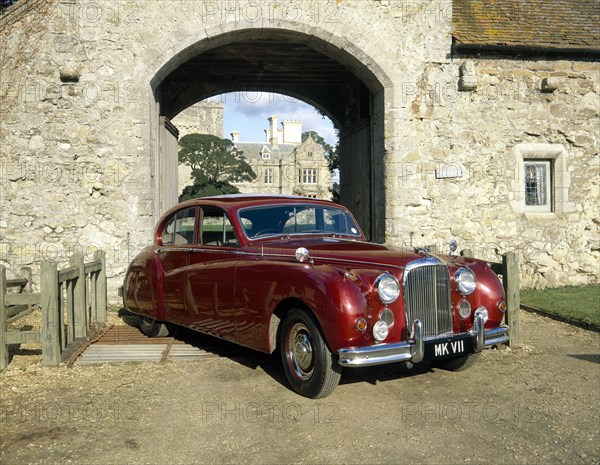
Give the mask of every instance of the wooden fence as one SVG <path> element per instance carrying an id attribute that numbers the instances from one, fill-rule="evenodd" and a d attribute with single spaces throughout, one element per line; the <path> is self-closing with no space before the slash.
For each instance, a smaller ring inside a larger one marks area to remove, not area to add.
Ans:
<path id="1" fill-rule="evenodd" d="M 9 361 L 8 345 L 30 342 L 42 342 L 42 358 L 44 366 L 58 366 L 61 361 L 61 355 L 69 343 L 81 338 L 86 338 L 93 325 L 103 325 L 106 321 L 107 297 L 105 255 L 104 251 L 97 251 L 92 261 L 85 264 L 83 254 L 74 254 L 71 258 L 69 267 L 59 271 L 56 262 L 42 260 L 40 274 L 40 293 L 24 292 L 28 282 L 27 278 L 6 280 L 6 269 L 0 265 L 0 368 L 5 368 Z M 8 324 L 28 314 L 34 306 L 40 306 L 42 315 L 39 329 L 8 332 Z M 7 292 L 12 288 L 17 292 Z"/>
<path id="2" fill-rule="evenodd" d="M 506 322 L 510 328 L 509 335 L 509 345 L 513 348 L 517 348 L 522 345 L 522 341 L 520 319 L 520 293 L 519 264 L 517 255 L 513 252 L 508 252 L 502 255 L 502 263 L 491 262 L 491 268 L 496 274 L 501 275 L 504 289 L 506 297 L 507 309 L 505 316 Z M 470 250 L 463 250 L 462 256 L 472 257 L 473 255 Z"/>

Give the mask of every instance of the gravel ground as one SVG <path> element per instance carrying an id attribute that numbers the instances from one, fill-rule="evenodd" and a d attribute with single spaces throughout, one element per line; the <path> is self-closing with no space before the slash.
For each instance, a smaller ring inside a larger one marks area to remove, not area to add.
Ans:
<path id="1" fill-rule="evenodd" d="M 598 464 L 600 453 L 600 335 L 535 315 L 523 314 L 523 327 L 526 344 L 522 350 L 487 350 L 478 365 L 461 373 L 444 372 L 426 365 L 410 370 L 398 365 L 345 370 L 340 386 L 330 397 L 316 401 L 300 397 L 287 388 L 279 359 L 204 337 L 197 339 L 222 357 L 166 364 L 121 364 L 51 369 L 40 368 L 33 350 L 17 356 L 9 369 L 0 373 L 0 464 L 48 463 L 103 464 L 273 463 L 336 463 L 543 464 L 568 463 Z M 34 364 L 22 361 L 33 356 Z"/>

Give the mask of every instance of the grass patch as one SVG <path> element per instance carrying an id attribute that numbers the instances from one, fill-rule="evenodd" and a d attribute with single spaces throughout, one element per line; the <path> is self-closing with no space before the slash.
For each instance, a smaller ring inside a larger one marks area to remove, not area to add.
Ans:
<path id="1" fill-rule="evenodd" d="M 595 326 L 600 328 L 600 285 L 589 285 L 578 287 L 572 286 L 557 288 L 550 288 L 542 290 L 533 290 L 535 289 L 521 290 L 520 296 L 521 304 L 541 310 L 547 313 L 564 319 L 576 321 Z"/>

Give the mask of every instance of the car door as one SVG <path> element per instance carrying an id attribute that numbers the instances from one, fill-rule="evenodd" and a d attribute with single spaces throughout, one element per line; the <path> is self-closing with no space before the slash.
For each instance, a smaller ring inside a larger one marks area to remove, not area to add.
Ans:
<path id="1" fill-rule="evenodd" d="M 181 324 L 185 324 L 185 272 L 189 262 L 191 250 L 197 238 L 196 230 L 197 218 L 199 214 L 197 206 L 177 211 L 166 224 L 161 235 L 162 245 L 158 250 L 158 256 L 164 270 L 163 281 L 165 320 Z"/>
<path id="2" fill-rule="evenodd" d="M 234 340 L 236 332 L 235 293 L 235 270 L 240 253 L 239 242 L 228 216 L 223 209 L 213 206 L 203 206 L 200 211 L 200 217 L 197 244 L 190 255 L 185 277 L 185 299 L 186 325 L 190 327 L 222 338 Z"/>

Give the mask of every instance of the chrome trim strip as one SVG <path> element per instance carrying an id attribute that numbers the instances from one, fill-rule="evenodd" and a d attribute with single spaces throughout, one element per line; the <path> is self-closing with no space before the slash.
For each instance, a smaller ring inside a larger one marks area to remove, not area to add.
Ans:
<path id="1" fill-rule="evenodd" d="M 345 367 L 358 367 L 400 362 L 408 362 L 417 363 L 422 361 L 424 356 L 424 339 L 422 335 L 422 322 L 415 319 L 412 324 L 412 334 L 408 341 L 399 343 L 379 344 L 363 347 L 342 348 L 338 350 L 339 359 L 338 363 Z M 474 323 L 473 329 L 466 333 L 455 334 L 456 336 L 469 335 L 474 338 L 474 346 L 475 352 L 479 352 L 485 347 L 506 342 L 508 341 L 508 329 L 505 325 L 487 330 L 483 330 L 483 315 L 478 315 Z"/>
<path id="2" fill-rule="evenodd" d="M 239 250 L 234 250 L 221 248 L 215 247 L 217 248 L 203 248 L 199 247 L 171 248 L 162 247 L 155 249 L 155 253 L 160 253 L 170 251 L 186 251 L 192 253 L 204 252 L 209 253 L 232 254 L 236 255 L 253 256 L 262 258 L 266 257 L 271 258 L 284 258 L 296 262 L 295 256 L 293 253 L 287 254 L 283 254 L 247 252 Z M 401 266 L 382 263 L 329 257 L 318 258 L 320 257 L 311 257 L 316 262 L 322 262 L 326 261 L 327 263 L 336 262 L 364 265 L 381 266 L 382 268 L 397 269 L 403 270 L 405 268 Z"/>
<path id="3" fill-rule="evenodd" d="M 484 331 L 484 341 L 485 347 L 501 344 L 509 343 L 509 326 L 503 325 L 496 328 L 489 329 Z"/>
<path id="4" fill-rule="evenodd" d="M 158 253 L 169 252 L 175 252 L 173 251 L 180 252 L 192 252 L 193 248 L 189 246 L 187 247 L 164 247 L 164 246 L 159 248 L 155 251 Z"/>
<path id="5" fill-rule="evenodd" d="M 408 276 L 408 272 L 415 268 L 426 266 L 440 265 L 443 264 L 441 261 L 434 257 L 427 256 L 423 258 L 414 260 L 408 263 L 405 268 L 405 274 L 403 275 L 403 279 L 402 286 L 405 287 L 407 278 Z"/>

